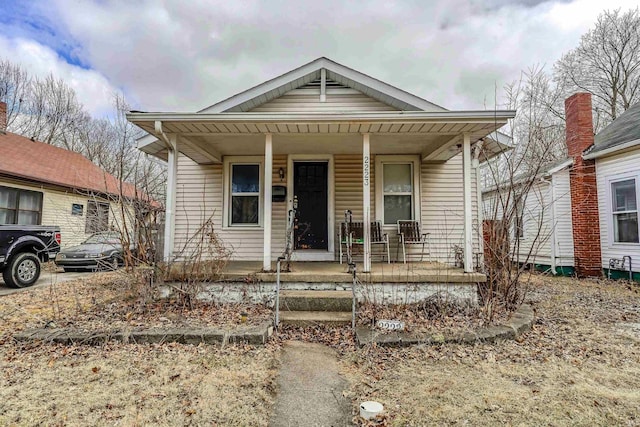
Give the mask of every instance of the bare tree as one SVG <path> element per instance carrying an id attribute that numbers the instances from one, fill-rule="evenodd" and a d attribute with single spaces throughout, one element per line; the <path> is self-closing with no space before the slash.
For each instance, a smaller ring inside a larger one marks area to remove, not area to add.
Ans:
<path id="1" fill-rule="evenodd" d="M 15 121 L 19 114 L 24 101 L 28 96 L 31 80 L 26 70 L 18 64 L 14 64 L 7 60 L 0 60 L 0 101 L 7 103 L 7 129 L 12 130 Z"/>
<path id="2" fill-rule="evenodd" d="M 515 149 L 505 152 L 495 160 L 486 162 L 483 168 L 483 188 L 491 190 L 484 199 L 484 237 L 489 243 L 485 247 L 485 268 L 487 275 L 487 284 L 480 289 L 488 316 L 492 316 L 496 306 L 501 305 L 510 310 L 520 305 L 526 296 L 527 286 L 522 275 L 543 244 L 547 242 L 551 230 L 546 222 L 545 213 L 554 201 L 549 199 L 545 193 L 540 179 L 548 165 L 566 156 L 564 148 L 564 122 L 558 115 L 557 105 L 559 96 L 553 89 L 552 83 L 542 67 L 534 67 L 522 74 L 520 80 L 506 87 L 507 109 L 518 109 L 518 114 L 509 124 L 509 131 L 515 143 Z M 523 223 L 526 217 L 527 235 L 525 240 Z"/>
<path id="3" fill-rule="evenodd" d="M 612 11 L 604 11 L 598 18 L 594 28 L 582 36 L 580 43 L 575 49 L 565 54 L 555 65 L 555 77 L 565 97 L 576 91 L 585 91 L 591 93 L 594 101 L 594 121 L 596 130 L 601 129 L 636 102 L 640 102 L 640 10 L 636 8 L 623 13 L 619 9 Z"/>

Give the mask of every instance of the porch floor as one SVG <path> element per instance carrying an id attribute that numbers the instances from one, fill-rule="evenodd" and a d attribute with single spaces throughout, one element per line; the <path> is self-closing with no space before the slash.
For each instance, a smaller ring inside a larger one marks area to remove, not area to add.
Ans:
<path id="1" fill-rule="evenodd" d="M 358 277 L 363 281 L 369 283 L 477 283 L 486 281 L 486 276 L 481 273 L 465 273 L 463 269 L 436 262 L 412 262 L 407 264 L 397 263 L 373 263 L 370 274 L 358 271 Z M 281 282 L 328 283 L 351 283 L 352 278 L 348 271 L 348 265 L 335 262 L 291 262 L 291 272 L 281 272 Z M 250 261 L 231 261 L 225 268 L 221 279 L 231 281 L 243 280 L 250 276 L 262 282 L 276 282 L 276 262 L 272 263 L 273 272 L 262 272 L 262 263 Z M 362 264 L 358 264 L 356 268 L 362 268 Z"/>

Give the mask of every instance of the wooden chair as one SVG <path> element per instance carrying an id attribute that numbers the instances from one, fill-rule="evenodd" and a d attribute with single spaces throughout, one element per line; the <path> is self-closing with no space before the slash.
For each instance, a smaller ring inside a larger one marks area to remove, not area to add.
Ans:
<path id="1" fill-rule="evenodd" d="M 396 253 L 396 259 L 398 259 L 398 252 L 401 246 L 402 247 L 403 257 L 403 263 L 406 264 L 407 256 L 407 245 L 421 245 L 420 261 L 423 261 L 425 254 L 430 255 L 430 244 L 429 239 L 430 233 L 421 233 L 419 222 L 414 220 L 398 220 L 397 224 L 398 226 L 398 234 L 399 242 Z"/>
<path id="2" fill-rule="evenodd" d="M 343 250 L 343 246 L 346 248 L 350 241 L 352 245 L 364 245 L 364 225 L 363 221 L 352 221 L 349 225 L 350 236 L 346 234 L 347 225 L 344 221 L 340 223 L 339 237 L 338 239 L 340 247 L 339 250 L 340 264 L 342 264 L 345 253 Z M 375 245 L 384 245 L 384 252 L 381 254 L 383 259 L 386 255 L 387 262 L 390 263 L 390 249 L 388 235 L 382 231 L 382 225 L 380 221 L 372 221 L 371 223 L 370 238 L 372 247 Z"/>

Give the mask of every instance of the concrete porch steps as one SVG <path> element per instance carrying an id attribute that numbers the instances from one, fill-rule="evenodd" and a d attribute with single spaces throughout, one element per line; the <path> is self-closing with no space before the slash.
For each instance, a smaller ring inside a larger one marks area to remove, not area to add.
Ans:
<path id="1" fill-rule="evenodd" d="M 352 295 L 351 291 L 280 291 L 280 309 L 284 311 L 296 311 L 341 312 L 351 312 L 352 306 Z"/>
<path id="2" fill-rule="evenodd" d="M 350 324 L 352 319 L 352 312 L 338 312 L 316 311 L 282 311 L 280 314 L 280 322 L 283 324 L 297 326 L 309 326 L 317 324 L 333 325 L 336 326 Z"/>
<path id="3" fill-rule="evenodd" d="M 337 325 L 349 324 L 352 319 L 352 295 L 351 291 L 322 291 L 318 290 L 304 291 L 291 291 L 281 291 L 280 296 L 280 321 L 284 324 L 299 326 L 308 326 L 316 324 Z"/>

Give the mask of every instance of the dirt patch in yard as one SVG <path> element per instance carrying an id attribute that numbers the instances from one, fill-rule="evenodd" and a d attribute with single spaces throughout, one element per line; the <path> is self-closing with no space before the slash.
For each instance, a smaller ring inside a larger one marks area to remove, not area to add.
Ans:
<path id="1" fill-rule="evenodd" d="M 154 327 L 191 325 L 208 326 L 228 326 L 252 324 L 270 316 L 270 310 L 254 305 L 199 306 L 193 310 L 185 310 L 172 303 L 139 304 L 128 292 L 130 284 L 121 272 L 95 274 L 83 280 L 54 284 L 50 287 L 31 290 L 0 298 L 0 425 L 213 425 L 266 426 L 274 399 L 279 353 L 279 346 L 256 347 L 233 345 L 223 347 L 204 345 L 195 346 L 171 343 L 146 345 L 110 343 L 98 347 L 48 344 L 18 343 L 11 337 L 15 332 L 30 328 L 74 327 L 78 329 L 145 329 Z M 246 324 L 242 322 L 241 313 L 248 313 Z"/>
<path id="2" fill-rule="evenodd" d="M 396 426 L 445 425 L 640 425 L 640 333 L 630 325 L 640 323 L 640 296 L 638 286 L 617 282 L 555 278 L 536 275 L 532 279 L 533 288 L 527 301 L 535 307 L 537 320 L 532 330 L 516 340 L 496 344 L 421 346 L 403 349 L 368 347 L 349 353 L 343 353 L 345 372 L 352 384 L 350 395 L 355 405 L 364 400 L 375 400 L 384 404 L 388 416 L 379 424 Z"/>

